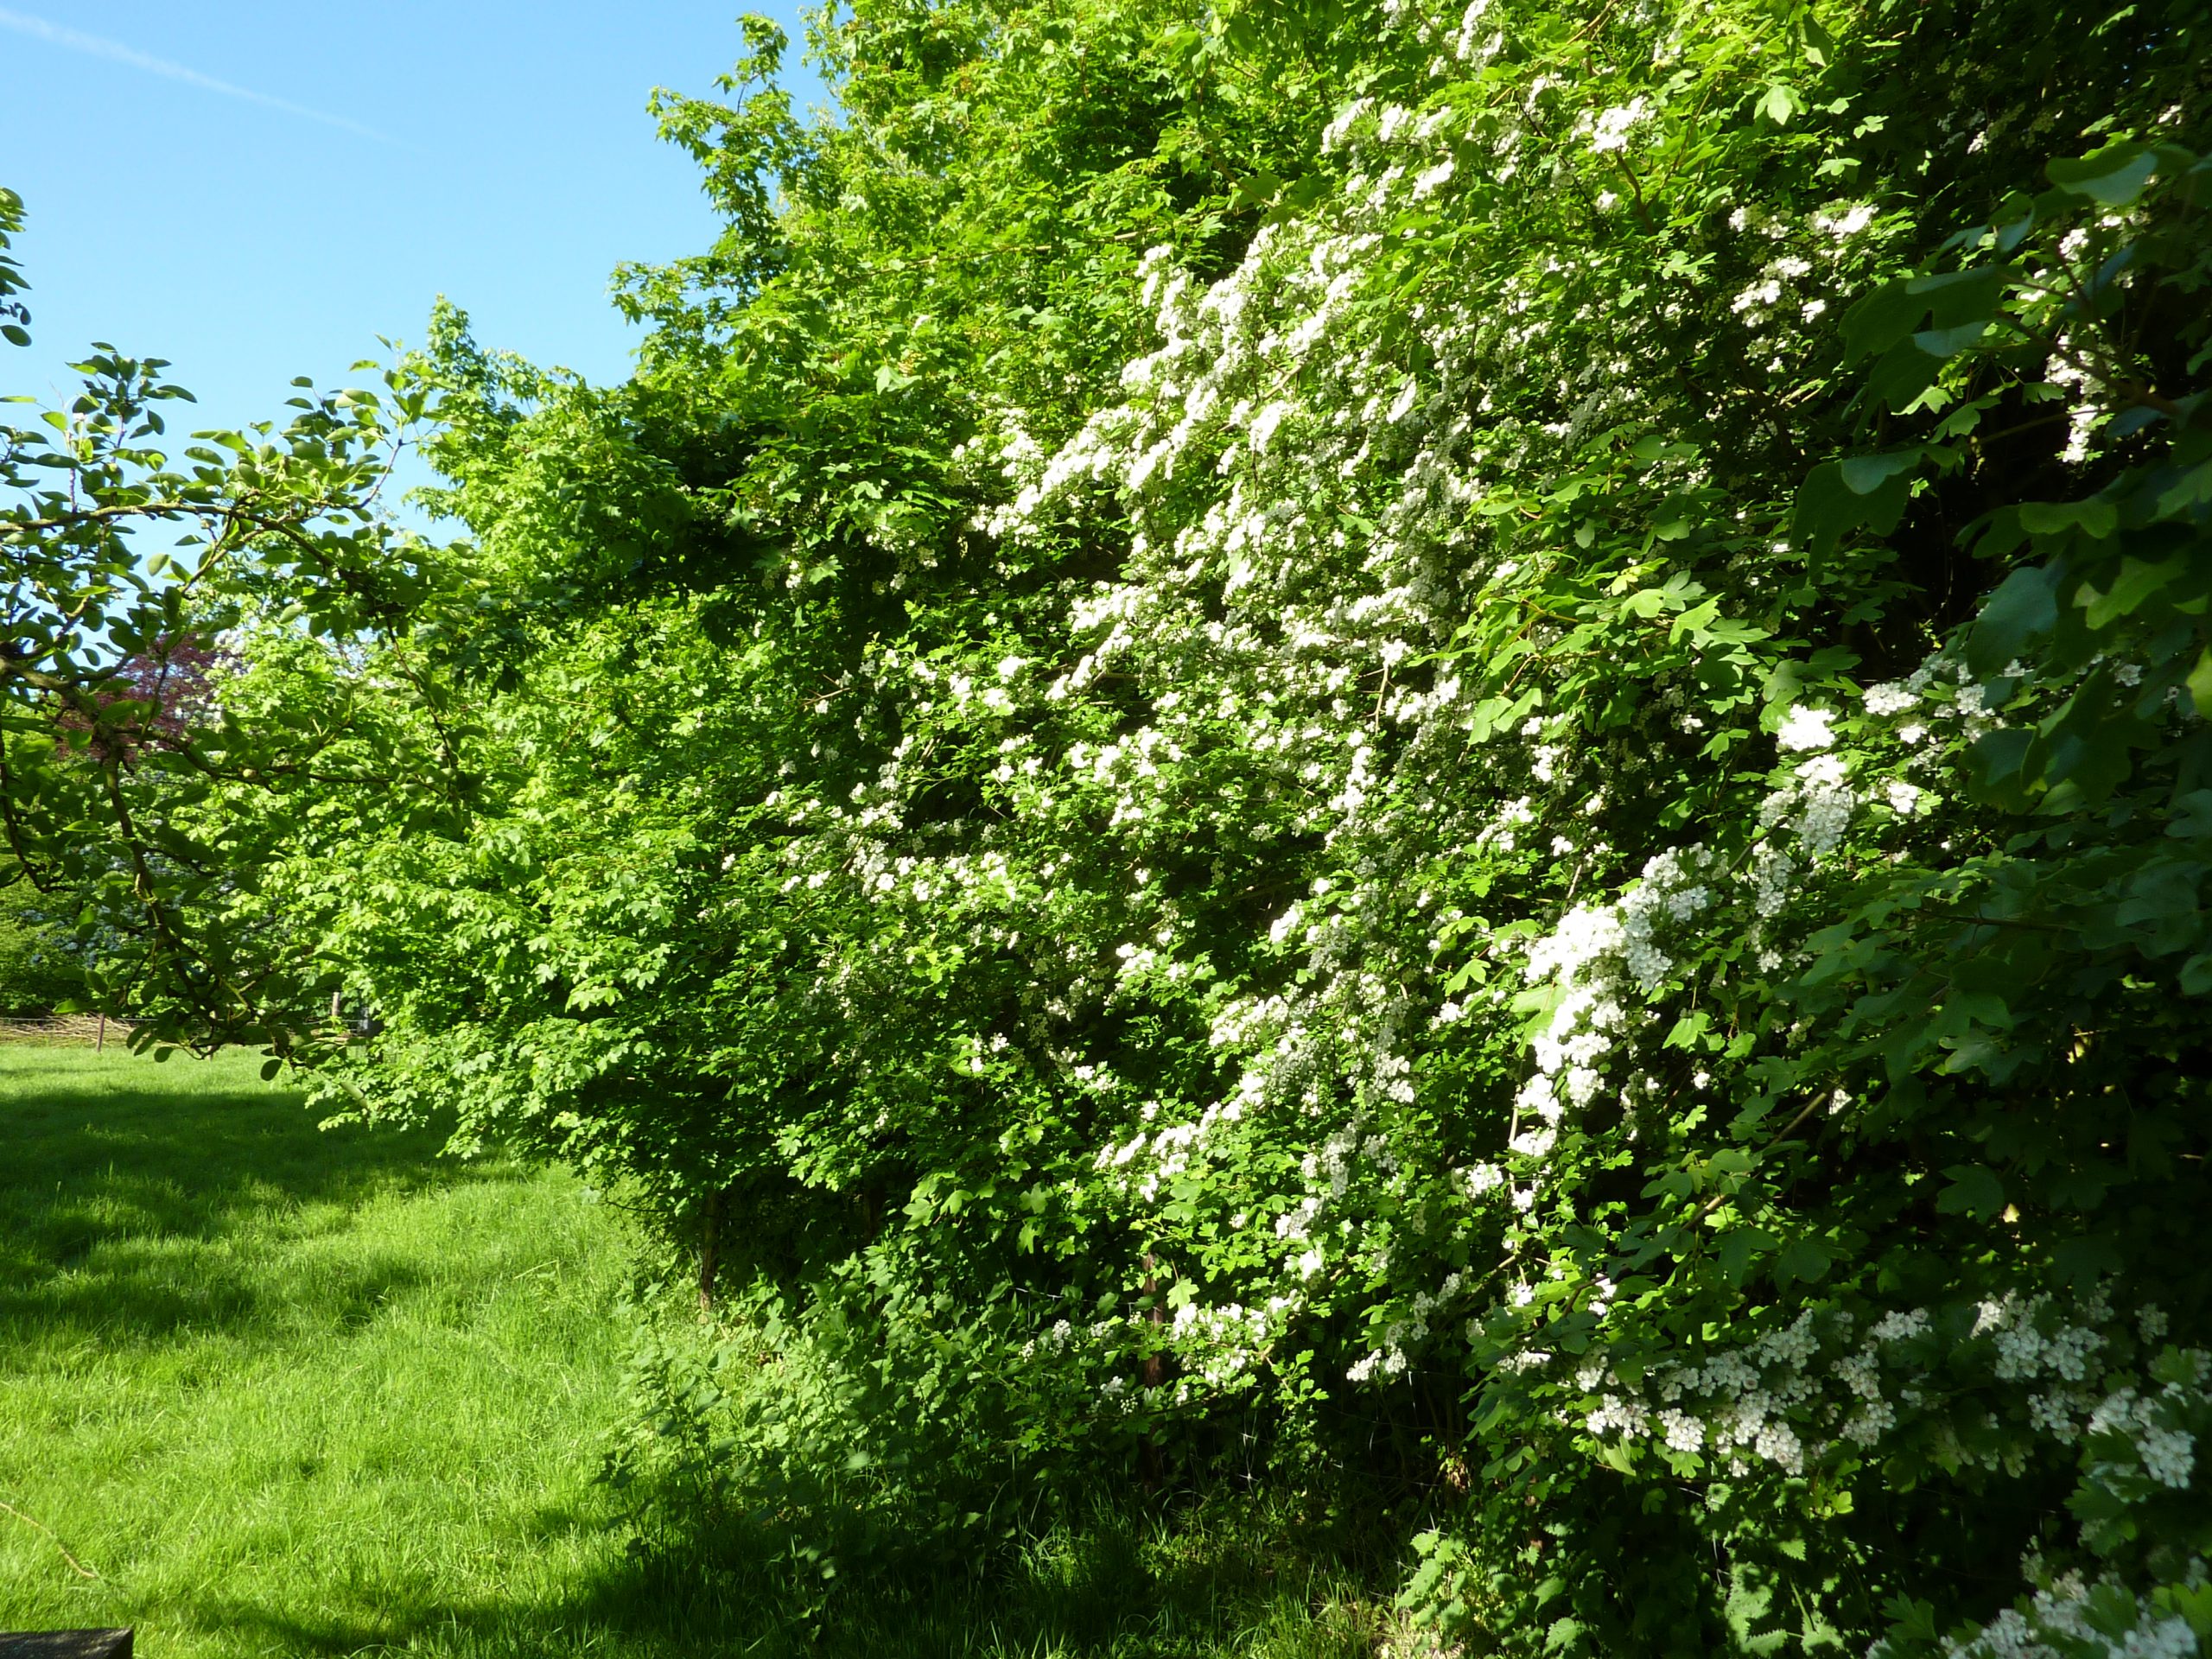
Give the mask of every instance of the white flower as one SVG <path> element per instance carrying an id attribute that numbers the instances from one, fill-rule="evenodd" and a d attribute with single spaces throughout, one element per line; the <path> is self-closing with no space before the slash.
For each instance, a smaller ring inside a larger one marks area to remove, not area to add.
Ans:
<path id="1" fill-rule="evenodd" d="M 1556 1131 L 1548 1127 L 1544 1128 L 1524 1131 L 1510 1142 L 1510 1150 L 1532 1159 L 1541 1159 L 1548 1154 L 1556 1142 Z"/>
<path id="2" fill-rule="evenodd" d="M 1412 198 L 1418 200 L 1440 188 L 1452 177 L 1454 170 L 1454 162 L 1449 156 L 1435 166 L 1422 172 L 1416 176 L 1412 192 Z"/>
<path id="3" fill-rule="evenodd" d="M 1275 430 L 1284 417 L 1291 412 L 1291 407 L 1287 403 L 1279 400 L 1269 404 L 1252 417 L 1248 437 L 1255 454 L 1265 453 Z"/>
<path id="4" fill-rule="evenodd" d="M 1840 213 L 1825 213 L 1816 215 L 1814 221 L 1816 227 L 1839 241 L 1855 236 L 1866 228 L 1874 217 L 1874 210 L 1871 204 L 1859 203 Z"/>
<path id="5" fill-rule="evenodd" d="M 1639 95 L 1628 105 L 1608 109 L 1596 118 L 1592 128 L 1590 147 L 1594 153 L 1603 154 L 1624 149 L 1630 131 L 1650 118 L 1651 111 L 1644 99 Z"/>
<path id="6" fill-rule="evenodd" d="M 1777 734 L 1777 746 L 1784 751 L 1796 752 L 1824 749 L 1831 746 L 1834 739 L 1829 727 L 1834 718 L 1832 711 L 1798 705 L 1790 709 Z"/>

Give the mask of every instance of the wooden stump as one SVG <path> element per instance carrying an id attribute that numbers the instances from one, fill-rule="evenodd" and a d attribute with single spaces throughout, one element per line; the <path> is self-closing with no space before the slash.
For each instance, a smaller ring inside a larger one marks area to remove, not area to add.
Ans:
<path id="1" fill-rule="evenodd" d="M 128 1629 L 107 1629 L 22 1633 L 0 1633 L 0 1659 L 132 1659 L 133 1631 Z"/>

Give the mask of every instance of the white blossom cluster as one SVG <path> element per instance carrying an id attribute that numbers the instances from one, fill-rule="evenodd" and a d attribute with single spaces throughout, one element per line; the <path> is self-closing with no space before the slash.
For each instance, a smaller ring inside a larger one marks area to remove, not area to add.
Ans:
<path id="1" fill-rule="evenodd" d="M 1169 1323 L 1168 1335 L 1174 1351 L 1207 1389 L 1220 1391 L 1248 1379 L 1290 1319 L 1302 1306 L 1300 1297 L 1288 1295 L 1272 1298 L 1263 1306 L 1249 1308 L 1235 1304 L 1208 1306 L 1193 1301 L 1178 1308 Z M 1190 1378 L 1182 1379 L 1181 1398 L 1191 1398 Z"/>
<path id="2" fill-rule="evenodd" d="M 1946 1637 L 1942 1646 L 1946 1659 L 2192 1659 L 2202 1649 L 2186 1617 L 2158 1605 L 2108 1573 L 2092 1582 L 2077 1573 L 2042 1573 L 2044 1579 L 2020 1605 L 2005 1610 L 1967 1638 Z M 2202 1560 L 2191 1558 L 2185 1583 L 2194 1588 L 2206 1581 Z M 1870 1648 L 1867 1659 L 1891 1659 L 1892 1646 L 1885 1640 Z"/>
<path id="3" fill-rule="evenodd" d="M 2022 1467 L 2037 1440 L 2067 1448 L 2088 1441 L 2106 1447 L 2092 1473 L 2136 1470 L 2157 1486 L 2185 1489 L 2194 1478 L 2196 1442 L 2189 1421 L 2207 1404 L 2212 1357 L 2189 1351 L 2177 1360 L 2190 1376 L 2151 1390 L 2133 1381 L 2099 1387 L 2102 1363 L 2118 1331 L 2110 1306 L 2098 1295 L 2063 1308 L 2050 1296 L 2005 1296 L 1978 1306 L 1967 1340 L 1986 1339 L 1993 1398 L 2011 1401 L 2017 1415 L 1999 1450 L 1968 1450 L 1938 1403 L 1937 1349 L 1929 1309 L 1896 1310 L 1872 1322 L 1856 1340 L 1850 1317 L 1839 1312 L 1817 1319 L 1811 1311 L 1742 1346 L 1648 1367 L 1632 1388 L 1600 1360 L 1586 1361 L 1575 1376 L 1584 1399 L 1573 1418 L 1598 1438 L 1655 1441 L 1671 1452 L 1707 1455 L 1739 1477 L 1764 1463 L 1794 1476 L 1836 1449 L 1878 1446 L 1907 1415 L 1927 1418 L 1955 1459 L 1996 1470 Z M 2164 1322 L 2156 1307 L 2143 1308 L 2135 1321 L 2146 1343 Z"/>
<path id="4" fill-rule="evenodd" d="M 1658 299 L 1642 324 L 1576 296 L 1574 270 L 1547 247 L 1484 287 L 1479 311 L 1450 283 L 1379 299 L 1371 281 L 1399 221 L 1484 181 L 1577 168 L 1599 214 L 1624 211 L 1625 172 L 1668 140 L 1659 93 L 1568 106 L 1567 88 L 1540 77 L 1492 108 L 1356 99 L 1330 122 L 1322 146 L 1340 174 L 1319 207 L 1257 232 L 1233 270 L 1207 283 L 1156 248 L 1140 268 L 1154 341 L 1121 371 L 1118 394 L 1057 447 L 1036 444 L 1014 410 L 965 459 L 1001 474 L 1004 500 L 973 526 L 1003 544 L 1042 543 L 1100 518 L 1128 520 L 1127 558 L 1072 603 L 1067 663 L 908 671 L 930 707 L 1005 734 L 995 781 L 1011 817 L 1080 804 L 1140 864 L 1247 833 L 1306 849 L 1299 879 L 1265 893 L 1252 944 L 1283 974 L 1222 984 L 1187 918 L 1142 880 L 1097 994 L 1134 1007 L 1155 990 L 1203 986 L 1218 1098 L 1112 1104 L 1090 1161 L 1107 1191 L 1145 1214 L 1198 1178 L 1234 1171 L 1241 1280 L 1218 1305 L 1186 1304 L 1159 1333 L 1179 1363 L 1174 1397 L 1252 1386 L 1287 1323 L 1321 1299 L 1364 1299 L 1371 1343 L 1347 1370 L 1355 1384 L 1405 1376 L 1472 1283 L 1395 1230 L 1424 1173 L 1421 1050 L 1535 1011 L 1507 1131 L 1440 1177 L 1455 1205 L 1504 1238 L 1510 1307 L 1575 1293 L 1602 1321 L 1612 1287 L 1544 1255 L 1538 1214 L 1573 1217 L 1594 1124 L 1637 1125 L 1668 1089 L 1649 1038 L 1654 1005 L 1686 990 L 1717 939 L 1749 938 L 1763 972 L 1793 960 L 1806 888 L 1871 830 L 1927 815 L 1958 748 L 1992 728 L 1989 690 L 1949 658 L 1864 692 L 1862 709 L 1810 693 L 1770 716 L 1774 784 L 1736 823 L 1690 824 L 1649 858 L 1614 855 L 1609 819 L 1639 788 L 1632 743 L 1605 755 L 1548 697 L 1565 624 L 1535 603 L 1550 554 L 1516 538 L 1519 505 L 1645 423 L 1667 395 L 1639 366 L 1638 329 L 1679 322 L 1688 291 Z M 1630 1387 L 1599 1363 L 1582 1421 L 1602 1440 L 1640 1439 L 1735 1470 L 1801 1471 L 1838 1448 L 1871 1449 L 1926 1409 L 1930 1318 L 1906 1310 L 1856 1331 L 1803 1318 L 1742 1347 L 1649 1369 Z M 1842 198 L 1796 218 L 1747 200 L 1728 219 L 1732 276 L 1708 298 L 1756 369 L 1796 360 L 1846 273 L 1910 217 Z M 2194 1468 L 2165 1408 L 2093 1388 L 2097 1321 L 2029 1306 L 1996 1308 L 1986 1330 L 2030 1433 L 2055 1444 L 2123 1428 L 2145 1471 Z M 855 798 L 849 868 L 889 901 L 953 898 L 982 924 L 1039 904 L 1013 870 L 894 855 L 864 815 L 906 781 Z M 1431 907 L 1430 873 L 1404 861 L 1411 842 L 1559 897 L 1533 926 L 1486 939 L 1463 911 Z M 1509 714 L 1486 708 L 1452 652 L 1470 617 L 1510 615 L 1534 666 Z M 1440 86 L 1498 49 L 1479 0 L 1433 32 Z M 1096 705 L 1116 711 L 1058 749 L 1029 735 L 1027 721 Z M 1432 988 L 1448 942 L 1466 938 L 1486 971 L 1447 995 Z M 1672 490 L 1706 481 L 1697 458 L 1661 456 L 1650 477 Z M 1676 683 L 1668 728 L 1702 742 L 1713 709 L 1687 706 Z M 1717 1056 L 1688 1084 L 1719 1104 Z M 1472 765 L 1490 774 L 1482 790 L 1445 782 Z M 1139 1392 L 1116 1372 L 1116 1409 Z"/>
<path id="5" fill-rule="evenodd" d="M 1215 752 L 1240 757 L 1241 823 L 1319 843 L 1332 871 L 1274 911 L 1268 944 L 1304 963 L 1295 986 L 1225 997 L 1213 1018 L 1213 1045 L 1235 1087 L 1182 1124 L 1128 1125 L 1095 1157 L 1133 1198 L 1152 1201 L 1196 1165 L 1290 1133 L 1306 1138 L 1299 1185 L 1255 1205 L 1273 1218 L 1281 1292 L 1375 1254 L 1362 1196 L 1404 1191 L 1419 1149 L 1395 1147 L 1392 1126 L 1416 1097 L 1406 1033 L 1448 1028 L 1501 1006 L 1506 989 L 1409 1006 L 1394 928 L 1407 912 L 1406 873 L 1390 861 L 1415 823 L 1428 842 L 1533 870 L 1545 846 L 1603 880 L 1610 848 L 1592 830 L 1624 779 L 1595 777 L 1574 731 L 1534 708 L 1491 744 L 1507 787 L 1492 797 L 1440 786 L 1485 719 L 1449 661 L 1423 665 L 1479 605 L 1509 605 L 1541 568 L 1504 550 L 1496 502 L 1573 465 L 1585 446 L 1651 411 L 1655 393 L 1617 319 L 1600 312 L 1619 349 L 1596 349 L 1560 302 L 1568 268 L 1541 250 L 1481 312 L 1441 291 L 1392 313 L 1365 281 L 1398 214 L 1444 203 L 1470 179 L 1552 165 L 1548 133 L 1566 124 L 1610 202 L 1643 149 L 1666 141 L 1665 112 L 1653 94 L 1572 109 L 1562 84 L 1541 76 L 1499 110 L 1356 100 L 1338 111 L 1322 138 L 1342 177 L 1314 210 L 1256 232 L 1234 270 L 1205 283 L 1155 249 L 1140 271 L 1158 343 L 1122 368 L 1120 395 L 1054 449 L 1033 442 L 1015 410 L 970 456 L 1003 469 L 1007 495 L 976 527 L 1006 543 L 1052 536 L 1116 498 L 1134 531 L 1124 569 L 1075 605 L 1076 659 L 1040 689 L 1048 705 L 1101 695 L 1114 677 L 1154 688 L 1145 718 L 1028 771 L 1033 754 L 1007 761 L 1016 811 L 1082 798 L 1118 833 L 1204 838 L 1220 805 L 1187 792 L 1193 766 Z M 1529 1217 L 1580 1114 L 1615 1097 L 1630 1112 L 1659 1087 L 1632 1055 L 1647 1005 L 1704 930 L 1729 927 L 1738 893 L 1773 917 L 1794 893 L 1799 860 L 1833 850 L 1859 799 L 1832 747 L 1832 713 L 1807 708 L 1783 727 L 1784 751 L 1807 753 L 1758 860 L 1737 874 L 1700 842 L 1660 854 L 1616 889 L 1566 906 L 1526 954 L 1522 979 L 1554 996 L 1505 1143 L 1459 1187 L 1474 1206 Z M 1765 281 L 1817 287 L 1874 229 L 1871 207 L 1842 200 L 1799 222 L 1745 203 L 1733 223 Z M 1159 931 L 1122 947 L 1120 983 L 1198 982 L 1188 933 L 1164 912 Z M 1433 29 L 1440 86 L 1497 49 L 1478 0 L 1452 28 L 1406 12 L 1407 29 Z M 1738 308 L 1764 353 L 1794 353 L 1818 308 Z M 1392 1294 L 1399 1326 L 1421 1331 L 1442 1287 L 1409 1284 Z M 1695 485 L 1694 463 L 1667 460 L 1654 475 Z M 1403 326 L 1420 340 L 1417 365 L 1395 343 Z M 1370 1359 L 1387 1376 L 1401 1344 L 1388 1342 Z"/>

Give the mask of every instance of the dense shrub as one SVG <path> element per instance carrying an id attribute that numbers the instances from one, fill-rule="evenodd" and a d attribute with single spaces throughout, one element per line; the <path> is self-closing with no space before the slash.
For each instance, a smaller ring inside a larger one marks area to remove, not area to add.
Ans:
<path id="1" fill-rule="evenodd" d="M 70 950 L 67 930 L 58 925 L 37 892 L 24 882 L 0 889 L 0 1015 L 18 1016 L 51 1014 L 60 1005 L 76 1003 L 86 995 L 83 971 Z"/>
<path id="2" fill-rule="evenodd" d="M 227 720 L 390 693 L 345 738 L 426 766 L 413 806 L 330 785 L 291 850 L 246 770 L 174 815 L 210 842 L 238 814 L 257 827 L 249 918 L 280 913 L 387 1026 L 374 1051 L 296 1048 L 347 1109 L 397 1116 L 458 1101 L 464 1138 L 518 1134 L 620 1184 L 658 1214 L 717 1322 L 648 1355 L 669 1438 L 712 1490 L 818 1541 L 879 1524 L 950 1540 L 1052 1483 L 1128 1467 L 1203 1482 L 1264 1457 L 1294 1479 L 1346 1470 L 1420 1510 L 1406 1602 L 1450 1635 L 1506 1651 L 1702 1653 L 1783 1644 L 2190 1653 L 2212 1622 L 2199 1435 L 2212 1425 L 2203 1211 L 2212 817 L 2203 41 L 2194 7 L 2050 3 L 1352 6 L 870 4 L 819 37 L 842 119 L 794 122 L 763 25 L 727 103 L 667 101 L 730 226 L 709 255 L 627 278 L 652 337 L 632 383 L 593 389 L 478 350 L 453 314 L 391 392 L 440 416 L 441 505 L 474 540 L 412 555 L 417 586 L 315 644 L 276 602 L 317 603 L 312 569 L 239 579 Z"/>

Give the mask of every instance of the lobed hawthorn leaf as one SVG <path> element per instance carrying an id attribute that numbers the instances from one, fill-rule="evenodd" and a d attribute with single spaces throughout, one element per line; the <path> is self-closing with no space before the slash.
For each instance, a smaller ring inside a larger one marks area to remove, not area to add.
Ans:
<path id="1" fill-rule="evenodd" d="M 1916 469 L 1925 460 L 1927 452 L 1918 448 L 1882 454 L 1847 458 L 1838 463 L 1840 477 L 1846 488 L 1854 494 L 1863 496 L 1872 494 L 1897 478 Z"/>
<path id="2" fill-rule="evenodd" d="M 2120 619 L 2132 615 L 2169 584 L 2185 575 L 2190 562 L 2183 556 L 2148 563 L 2131 557 L 2124 557 L 2110 587 L 2101 593 L 2084 584 L 2075 595 L 2075 605 L 2082 610 L 2085 624 L 2094 632 L 2103 630 Z"/>
<path id="3" fill-rule="evenodd" d="M 1913 467 L 1927 452 L 1918 450 L 1827 462 L 1813 469 L 1798 492 L 1791 521 L 1796 535 L 1814 554 L 1831 551 L 1855 530 L 1868 529 L 1881 536 L 1894 529 L 1905 510 Z"/>
<path id="4" fill-rule="evenodd" d="M 1998 316 L 2005 283 L 2015 275 L 2008 264 L 1982 264 L 1956 271 L 1897 279 L 1880 286 L 1857 302 L 1846 312 L 1843 327 L 1848 359 L 1884 353 L 1923 329 L 1940 340 L 1968 327 L 1984 328 Z"/>
<path id="5" fill-rule="evenodd" d="M 2111 146 L 2088 157 L 2051 161 L 2045 168 L 2051 181 L 2067 194 L 2086 197 L 2106 207 L 2123 207 L 2135 200 L 2160 168 L 2160 156 L 2142 145 L 2130 143 Z"/>
<path id="6" fill-rule="evenodd" d="M 1978 676 L 1989 677 L 2021 655 L 2031 641 L 2048 634 L 2056 626 L 2058 615 L 2056 591 L 2063 573 L 2055 564 L 2018 569 L 2011 573 L 1983 605 L 1968 639 L 1966 658 L 1968 668 Z"/>
<path id="7" fill-rule="evenodd" d="M 1976 1219 L 1987 1219 L 1998 1215 L 2006 1203 L 2004 1184 L 1993 1172 L 1979 1164 L 1951 1166 L 1943 1172 L 1950 1185 L 1936 1196 L 1935 1208 L 1941 1214 L 1962 1215 Z"/>

